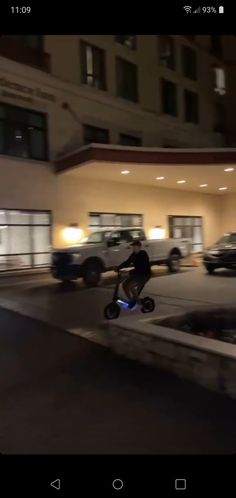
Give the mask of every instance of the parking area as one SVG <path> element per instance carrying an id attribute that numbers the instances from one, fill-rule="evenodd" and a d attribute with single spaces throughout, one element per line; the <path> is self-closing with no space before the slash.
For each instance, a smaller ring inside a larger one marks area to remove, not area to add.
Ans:
<path id="1" fill-rule="evenodd" d="M 3 278 L 0 283 L 0 305 L 29 317 L 37 319 L 80 335 L 84 334 L 96 342 L 102 342 L 102 335 L 105 323 L 103 315 L 104 306 L 111 300 L 115 279 L 115 274 L 105 274 L 99 288 L 85 288 L 82 282 L 78 281 L 70 285 L 62 285 L 48 275 L 7 278 Z M 179 274 L 168 274 L 165 268 L 156 269 L 153 277 L 146 286 L 144 293 L 153 296 L 156 302 L 156 309 L 153 316 L 158 317 L 174 313 L 178 311 L 193 309 L 205 306 L 224 306 L 236 304 L 235 283 L 236 276 L 234 272 L 224 270 L 217 272 L 212 276 L 207 275 L 202 267 L 197 268 L 183 268 Z M 129 311 L 122 310 L 122 316 L 127 315 L 131 316 Z M 136 310 L 131 312 L 135 318 L 140 312 Z M 99 335 L 94 334 L 99 329 Z"/>

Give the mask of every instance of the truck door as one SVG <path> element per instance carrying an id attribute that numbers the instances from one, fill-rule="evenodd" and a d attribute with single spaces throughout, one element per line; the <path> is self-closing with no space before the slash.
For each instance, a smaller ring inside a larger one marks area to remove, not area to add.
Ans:
<path id="1" fill-rule="evenodd" d="M 108 256 L 107 257 L 107 266 L 111 268 L 118 266 L 118 265 L 129 257 L 130 251 L 126 250 L 129 248 L 127 241 L 124 235 L 121 231 L 113 231 L 107 241 Z"/>

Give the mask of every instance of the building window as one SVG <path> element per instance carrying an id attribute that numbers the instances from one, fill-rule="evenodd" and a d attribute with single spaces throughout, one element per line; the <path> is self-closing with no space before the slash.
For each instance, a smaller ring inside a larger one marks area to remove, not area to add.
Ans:
<path id="1" fill-rule="evenodd" d="M 138 92 L 137 73 L 137 69 L 136 65 L 122 59 L 117 58 L 116 63 L 117 87 L 117 94 L 118 96 L 136 103 L 138 100 Z"/>
<path id="2" fill-rule="evenodd" d="M 81 42 L 81 77 L 82 83 L 102 90 L 106 90 L 106 80 L 105 57 L 105 52 L 101 49 L 83 42 Z"/>
<path id="3" fill-rule="evenodd" d="M 127 214 L 113 213 L 89 212 L 89 226 L 91 229 L 104 228 L 128 227 L 132 227 L 137 228 L 143 226 L 143 214 Z"/>
<path id="4" fill-rule="evenodd" d="M 190 239 L 192 246 L 192 252 L 201 252 L 203 249 L 203 236 L 202 221 L 202 217 L 173 216 L 169 216 L 169 234 L 170 238 L 181 239 Z"/>
<path id="5" fill-rule="evenodd" d="M 217 133 L 223 134 L 225 130 L 225 114 L 223 106 L 219 104 L 216 104 L 215 107 L 215 117 L 213 130 L 216 134 Z"/>
<path id="6" fill-rule="evenodd" d="M 116 35 L 115 37 L 115 41 L 118 43 L 123 45 L 129 48 L 130 49 L 135 50 L 137 45 L 137 39 L 136 35 Z"/>
<path id="7" fill-rule="evenodd" d="M 162 111 L 164 114 L 168 114 L 173 116 L 177 116 L 177 91 L 176 84 L 168 80 L 162 78 L 161 82 L 162 104 Z"/>
<path id="8" fill-rule="evenodd" d="M 222 41 L 221 36 L 217 35 L 214 35 L 210 37 L 211 47 L 211 53 L 217 57 L 221 57 L 222 55 Z"/>
<path id="9" fill-rule="evenodd" d="M 175 55 L 175 45 L 174 40 L 172 37 L 168 36 L 160 36 L 160 60 L 162 65 L 170 69 L 174 70 L 176 66 Z"/>
<path id="10" fill-rule="evenodd" d="M 6 35 L 5 38 L 11 38 L 21 43 L 25 46 L 29 48 L 35 49 L 41 51 L 43 51 L 43 36 L 41 35 Z"/>
<path id="11" fill-rule="evenodd" d="M 191 123 L 195 123 L 196 125 L 199 121 L 198 97 L 197 93 L 187 90 L 184 91 L 185 111 L 185 121 Z"/>
<path id="12" fill-rule="evenodd" d="M 197 60 L 196 53 L 192 48 L 187 46 L 183 46 L 182 49 L 182 61 L 183 73 L 185 77 L 194 80 L 198 79 L 197 78 Z"/>
<path id="13" fill-rule="evenodd" d="M 226 84 L 225 75 L 225 71 L 223 68 L 214 66 L 213 70 L 214 74 L 214 92 L 220 95 L 225 95 L 226 91 Z"/>
<path id="14" fill-rule="evenodd" d="M 121 145 L 128 146 L 132 146 L 137 147 L 142 145 L 142 141 L 141 138 L 140 138 L 133 136 L 125 134 L 120 134 L 119 144 Z"/>
<path id="15" fill-rule="evenodd" d="M 50 265 L 51 253 L 50 249 L 51 243 L 51 219 L 50 212 L 46 211 L 27 211 L 4 209 L 0 209 L 0 271 L 4 270 L 30 268 L 48 266 Z"/>
<path id="16" fill-rule="evenodd" d="M 45 161 L 48 157 L 47 150 L 47 120 L 44 114 L 0 103 L 0 153 L 8 155 Z"/>
<path id="17" fill-rule="evenodd" d="M 99 143 L 104 144 L 108 144 L 109 142 L 109 130 L 89 125 L 83 125 L 84 143 L 84 144 Z"/>

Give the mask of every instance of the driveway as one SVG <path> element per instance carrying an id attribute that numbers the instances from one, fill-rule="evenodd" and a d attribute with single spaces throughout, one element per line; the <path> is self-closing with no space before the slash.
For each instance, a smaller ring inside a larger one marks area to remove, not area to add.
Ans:
<path id="1" fill-rule="evenodd" d="M 103 279 L 99 287 L 92 289 L 85 288 L 81 281 L 65 286 L 52 279 L 49 275 L 7 278 L 0 279 L 0 305 L 28 316 L 81 335 L 86 330 L 92 340 L 94 329 L 102 329 L 94 341 L 103 343 L 102 332 L 105 322 L 103 315 L 103 310 L 106 304 L 111 300 L 115 279 L 114 274 L 108 274 Z M 183 269 L 179 274 L 169 274 L 162 268 L 155 272 L 155 277 L 150 280 L 145 289 L 144 293 L 153 296 L 157 304 L 155 312 L 150 316 L 157 318 L 178 312 L 205 306 L 219 306 L 236 305 L 236 295 L 235 291 L 236 275 L 232 272 L 221 271 L 212 276 L 207 275 L 202 268 Z M 122 316 L 131 316 L 129 311 L 122 310 Z M 140 315 L 140 311 L 131 311 L 134 317 Z"/>

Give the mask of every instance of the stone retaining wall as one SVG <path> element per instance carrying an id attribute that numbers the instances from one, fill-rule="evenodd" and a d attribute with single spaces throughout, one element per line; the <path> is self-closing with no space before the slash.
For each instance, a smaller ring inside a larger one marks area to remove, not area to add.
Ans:
<path id="1" fill-rule="evenodd" d="M 137 322 L 136 324 L 126 324 L 121 321 L 110 324 L 110 346 L 115 353 L 140 362 L 153 367 L 157 367 L 173 373 L 179 377 L 192 381 L 209 389 L 223 393 L 233 398 L 236 398 L 236 346 L 205 338 L 194 336 L 184 333 L 154 325 L 144 321 Z"/>

